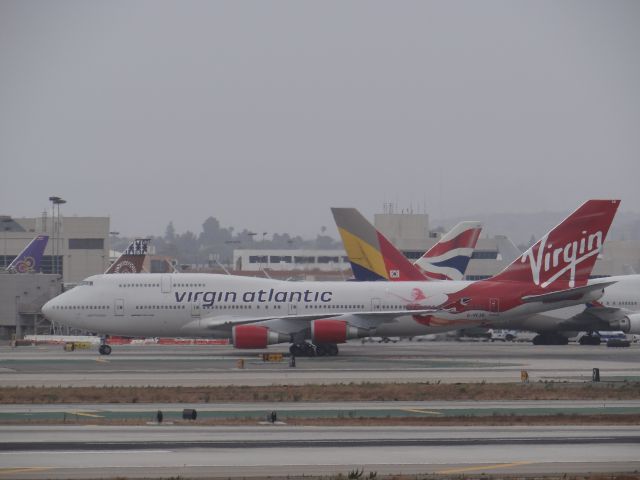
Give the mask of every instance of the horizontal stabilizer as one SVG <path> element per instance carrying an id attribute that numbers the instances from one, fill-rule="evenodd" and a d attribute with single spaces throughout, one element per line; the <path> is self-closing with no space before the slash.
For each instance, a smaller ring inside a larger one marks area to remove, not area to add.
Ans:
<path id="1" fill-rule="evenodd" d="M 522 297 L 522 302 L 527 303 L 540 302 L 545 303 L 558 302 L 570 300 L 575 300 L 582 296 L 595 291 L 601 290 L 618 282 L 614 281 L 607 282 L 597 283 L 574 288 L 562 290 L 544 294 L 536 295 L 530 295 Z"/>

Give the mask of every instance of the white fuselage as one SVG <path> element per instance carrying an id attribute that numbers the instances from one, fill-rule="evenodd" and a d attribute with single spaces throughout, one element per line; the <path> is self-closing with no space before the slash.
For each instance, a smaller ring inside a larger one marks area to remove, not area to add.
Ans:
<path id="1" fill-rule="evenodd" d="M 420 323 L 407 307 L 432 308 L 443 305 L 448 296 L 474 283 L 458 281 L 434 282 L 299 282 L 210 274 L 114 274 L 89 277 L 75 288 L 53 299 L 43 307 L 43 312 L 52 321 L 102 334 L 133 336 L 177 336 L 229 338 L 231 327 L 239 322 L 253 323 L 273 327 L 289 317 L 297 317 L 289 323 L 285 333 L 292 333 L 291 323 L 299 324 L 299 330 L 307 328 L 314 315 L 336 314 L 336 318 L 353 318 L 359 321 L 370 321 L 378 335 L 393 336 L 413 336 L 455 329 L 464 326 L 498 323 L 547 310 L 577 304 L 578 300 L 549 303 L 537 302 L 521 304 L 506 311 L 469 310 L 462 312 L 438 311 L 438 325 Z M 389 318 L 380 321 L 381 313 L 390 312 Z M 211 328 L 210 320 L 218 322 L 217 327 Z M 600 297 L 599 292 L 593 294 L 593 299 Z"/>

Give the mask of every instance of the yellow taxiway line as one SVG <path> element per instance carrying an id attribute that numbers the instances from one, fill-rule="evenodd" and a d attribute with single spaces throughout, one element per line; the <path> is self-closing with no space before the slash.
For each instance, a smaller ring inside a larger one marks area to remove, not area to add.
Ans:
<path id="1" fill-rule="evenodd" d="M 500 464 L 479 466 L 460 468 L 442 470 L 434 472 L 437 474 L 454 474 L 468 472 L 490 470 L 505 468 L 530 464 L 534 462 L 523 461 L 519 462 Z"/>
<path id="2" fill-rule="evenodd" d="M 77 411 L 73 411 L 71 412 L 67 412 L 68 414 L 82 416 L 97 418 L 104 418 L 104 416 L 100 415 L 82 412 Z"/>
<path id="3" fill-rule="evenodd" d="M 443 413 L 438 411 L 434 411 L 421 409 L 414 409 L 409 408 L 405 409 L 401 409 L 404 411 L 415 413 L 429 414 L 434 415 L 443 415 Z"/>
<path id="4" fill-rule="evenodd" d="M 20 468 L 0 468 L 0 475 L 9 475 L 19 473 L 23 473 L 41 471 L 52 470 L 54 467 L 22 467 Z"/>

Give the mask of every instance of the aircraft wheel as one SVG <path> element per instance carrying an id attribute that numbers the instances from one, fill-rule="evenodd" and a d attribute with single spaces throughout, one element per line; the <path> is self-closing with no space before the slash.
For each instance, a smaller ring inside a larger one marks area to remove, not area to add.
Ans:
<path id="1" fill-rule="evenodd" d="M 581 337 L 579 343 L 582 345 L 592 345 L 596 346 L 601 344 L 601 340 L 599 337 L 592 335 L 583 335 L 585 336 Z"/>
<path id="2" fill-rule="evenodd" d="M 102 355 L 110 355 L 112 350 L 110 346 L 106 344 L 102 344 L 104 345 L 100 345 L 99 349 L 99 353 Z"/>
<path id="3" fill-rule="evenodd" d="M 330 356 L 337 356 L 339 352 L 338 346 L 335 344 L 329 344 L 327 349 Z"/>
<path id="4" fill-rule="evenodd" d="M 324 345 L 320 344 L 318 345 L 317 343 L 315 351 L 317 357 L 318 355 L 319 357 L 327 355 L 329 352 L 326 350 Z"/>
<path id="5" fill-rule="evenodd" d="M 316 356 L 316 350 L 314 346 L 309 343 L 304 343 L 303 345 L 302 343 L 303 352 L 303 356 L 313 357 Z"/>
<path id="6" fill-rule="evenodd" d="M 305 342 L 305 343 L 296 344 L 292 344 L 289 350 L 291 355 L 301 357 L 312 357 L 316 355 L 316 351 L 314 347 L 310 344 Z"/>

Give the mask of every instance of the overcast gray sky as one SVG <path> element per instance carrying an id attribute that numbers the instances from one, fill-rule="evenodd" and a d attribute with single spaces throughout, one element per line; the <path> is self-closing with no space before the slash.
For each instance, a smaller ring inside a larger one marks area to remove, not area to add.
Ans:
<path id="1" fill-rule="evenodd" d="M 640 1 L 445 1 L 439 2 L 305 1 L 0 1 L 0 214 L 35 216 L 47 207 L 49 195 L 60 195 L 69 202 L 61 209 L 65 215 L 111 215 L 113 228 L 125 234 L 161 234 L 170 219 L 179 231 L 200 229 L 202 221 L 212 214 L 226 226 L 312 236 L 325 224 L 334 231 L 329 206 L 356 206 L 369 217 L 390 200 L 402 208 L 426 209 L 433 216 L 473 216 L 474 212 L 569 211 L 589 197 L 621 197 L 623 211 L 640 211 Z"/>

